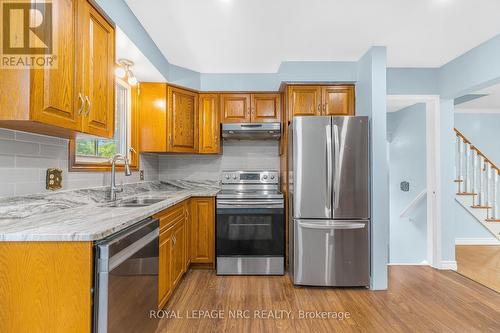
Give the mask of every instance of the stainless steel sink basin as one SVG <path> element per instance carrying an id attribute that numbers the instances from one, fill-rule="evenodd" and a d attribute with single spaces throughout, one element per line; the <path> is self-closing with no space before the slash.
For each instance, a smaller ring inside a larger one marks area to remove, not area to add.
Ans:
<path id="1" fill-rule="evenodd" d="M 167 200 L 169 198 L 167 197 L 139 197 L 137 198 L 132 198 L 120 201 L 115 202 L 106 206 L 110 207 L 143 207 L 152 205 L 161 201 Z"/>

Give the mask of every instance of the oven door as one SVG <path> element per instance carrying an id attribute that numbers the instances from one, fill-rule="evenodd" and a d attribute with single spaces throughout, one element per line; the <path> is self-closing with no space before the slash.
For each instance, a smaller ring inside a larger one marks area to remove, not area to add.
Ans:
<path id="1" fill-rule="evenodd" d="M 226 200 L 217 200 L 216 251 L 217 257 L 240 256 L 284 256 L 284 211 L 282 199 L 264 200 Z"/>

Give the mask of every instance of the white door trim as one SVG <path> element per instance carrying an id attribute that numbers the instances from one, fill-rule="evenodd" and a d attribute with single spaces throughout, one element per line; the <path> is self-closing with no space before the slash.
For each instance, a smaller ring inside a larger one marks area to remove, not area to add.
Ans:
<path id="1" fill-rule="evenodd" d="M 433 267 L 438 268 L 442 268 L 441 257 L 441 188 L 440 161 L 440 139 L 441 135 L 440 124 L 440 95 L 387 95 L 387 102 L 398 102 L 410 105 L 418 103 L 426 103 L 426 156 L 427 196 L 427 262 Z"/>

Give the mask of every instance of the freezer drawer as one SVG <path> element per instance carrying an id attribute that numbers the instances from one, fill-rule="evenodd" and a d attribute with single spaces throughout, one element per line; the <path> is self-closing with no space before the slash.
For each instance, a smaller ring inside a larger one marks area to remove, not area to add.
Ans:
<path id="1" fill-rule="evenodd" d="M 337 220 L 294 220 L 293 269 L 294 284 L 316 286 L 369 286 L 369 221 L 365 220 L 356 221 L 352 220 L 345 221 Z"/>

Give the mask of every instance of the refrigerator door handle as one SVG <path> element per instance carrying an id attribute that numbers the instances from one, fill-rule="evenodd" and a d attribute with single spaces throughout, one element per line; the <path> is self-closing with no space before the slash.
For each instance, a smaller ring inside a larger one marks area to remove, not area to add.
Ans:
<path id="1" fill-rule="evenodd" d="M 366 224 L 364 223 L 339 222 L 332 222 L 324 224 L 310 223 L 299 222 L 299 227 L 309 229 L 317 229 L 322 230 L 327 229 L 331 230 L 340 229 L 344 230 L 349 229 L 361 229 L 365 228 Z"/>
<path id="2" fill-rule="evenodd" d="M 327 167 L 327 203 L 331 203 L 332 201 L 332 172 L 333 174 L 332 165 L 332 142 L 331 125 L 327 125 L 326 128 L 326 137 Z"/>
<path id="3" fill-rule="evenodd" d="M 334 187 L 333 191 L 334 195 L 334 207 L 336 210 L 339 206 L 340 192 L 339 194 L 340 178 L 340 145 L 339 130 L 337 125 L 333 125 L 334 141 L 334 147 L 335 151 L 334 155 L 335 163 L 335 170 Z"/>

